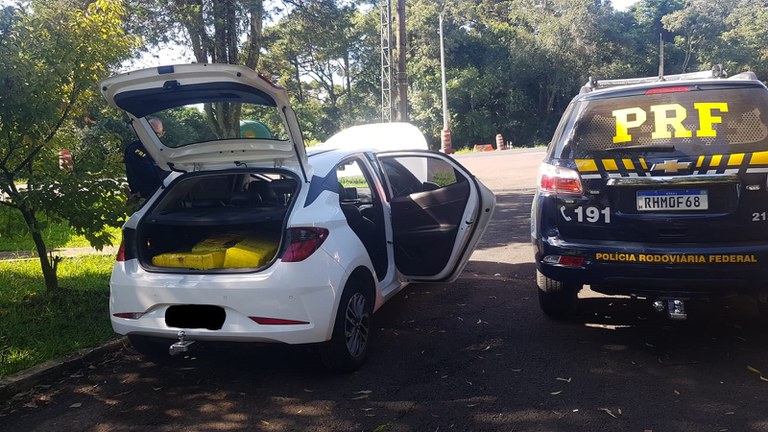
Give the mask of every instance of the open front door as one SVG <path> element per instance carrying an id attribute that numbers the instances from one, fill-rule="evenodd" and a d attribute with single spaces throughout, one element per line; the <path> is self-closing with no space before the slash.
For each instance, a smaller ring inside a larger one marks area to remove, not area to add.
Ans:
<path id="1" fill-rule="evenodd" d="M 413 281 L 453 281 L 460 274 L 488 224 L 495 204 L 493 193 L 450 157 L 435 152 L 380 152 L 378 156 L 390 194 L 395 265 L 401 274 Z"/>

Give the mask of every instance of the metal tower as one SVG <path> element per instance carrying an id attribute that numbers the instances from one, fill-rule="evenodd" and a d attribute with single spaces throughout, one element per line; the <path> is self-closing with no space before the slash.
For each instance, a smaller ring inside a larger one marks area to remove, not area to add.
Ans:
<path id="1" fill-rule="evenodd" d="M 381 10 L 381 23 L 380 27 L 381 31 L 381 118 L 382 122 L 392 122 L 394 115 L 394 110 L 392 92 L 393 92 L 392 79 L 392 25 L 391 0 L 382 0 L 380 8 Z"/>

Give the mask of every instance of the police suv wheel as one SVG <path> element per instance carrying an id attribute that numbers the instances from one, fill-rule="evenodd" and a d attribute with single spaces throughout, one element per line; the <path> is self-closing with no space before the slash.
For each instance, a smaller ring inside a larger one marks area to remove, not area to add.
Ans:
<path id="1" fill-rule="evenodd" d="M 540 307 L 545 314 L 550 317 L 556 319 L 565 318 L 572 315 L 576 312 L 578 287 L 577 285 L 567 284 L 547 277 L 537 270 L 536 272 Z"/>
<path id="2" fill-rule="evenodd" d="M 761 293 L 756 297 L 757 306 L 760 318 L 764 321 L 768 322 L 768 293 Z"/>

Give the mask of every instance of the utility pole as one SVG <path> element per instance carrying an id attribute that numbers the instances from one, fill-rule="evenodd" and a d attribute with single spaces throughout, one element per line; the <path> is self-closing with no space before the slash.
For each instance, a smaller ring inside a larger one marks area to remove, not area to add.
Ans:
<path id="1" fill-rule="evenodd" d="M 381 18 L 380 22 L 381 38 L 381 117 L 382 123 L 392 122 L 394 118 L 394 114 L 392 78 L 392 29 L 391 0 L 382 0 L 381 5 Z"/>
<path id="2" fill-rule="evenodd" d="M 448 117 L 449 117 L 447 101 L 447 96 L 445 66 L 445 62 L 443 32 L 443 14 L 442 11 L 439 15 L 439 25 L 440 47 L 441 76 L 442 99 L 443 115 L 443 129 L 449 129 Z"/>
<path id="3" fill-rule="evenodd" d="M 398 18 L 398 64 L 397 81 L 399 104 L 399 121 L 404 122 L 408 122 L 408 99 L 407 95 L 408 85 L 408 81 L 406 69 L 406 29 L 405 6 L 405 0 L 398 0 L 397 14 Z"/>
<path id="4" fill-rule="evenodd" d="M 440 49 L 441 77 L 442 98 L 443 114 L 443 128 L 441 134 L 441 151 L 444 153 L 449 154 L 453 153 L 449 124 L 449 116 L 447 100 L 447 91 L 446 84 L 445 63 L 444 46 L 443 35 L 443 15 L 442 11 L 439 15 L 439 27 Z"/>

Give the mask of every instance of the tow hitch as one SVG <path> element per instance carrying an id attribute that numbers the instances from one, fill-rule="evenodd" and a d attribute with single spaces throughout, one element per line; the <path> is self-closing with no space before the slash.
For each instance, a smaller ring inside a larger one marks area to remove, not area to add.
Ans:
<path id="1" fill-rule="evenodd" d="M 189 346 L 193 344 L 196 341 L 185 340 L 186 336 L 185 332 L 183 330 L 178 332 L 178 336 L 179 340 L 171 345 L 169 348 L 169 354 L 172 356 L 188 352 L 189 350 Z"/>
<path id="2" fill-rule="evenodd" d="M 685 308 L 684 300 L 680 299 L 661 299 L 653 302 L 653 308 L 658 312 L 662 312 L 666 310 L 670 319 L 675 320 L 687 320 L 687 314 Z"/>

